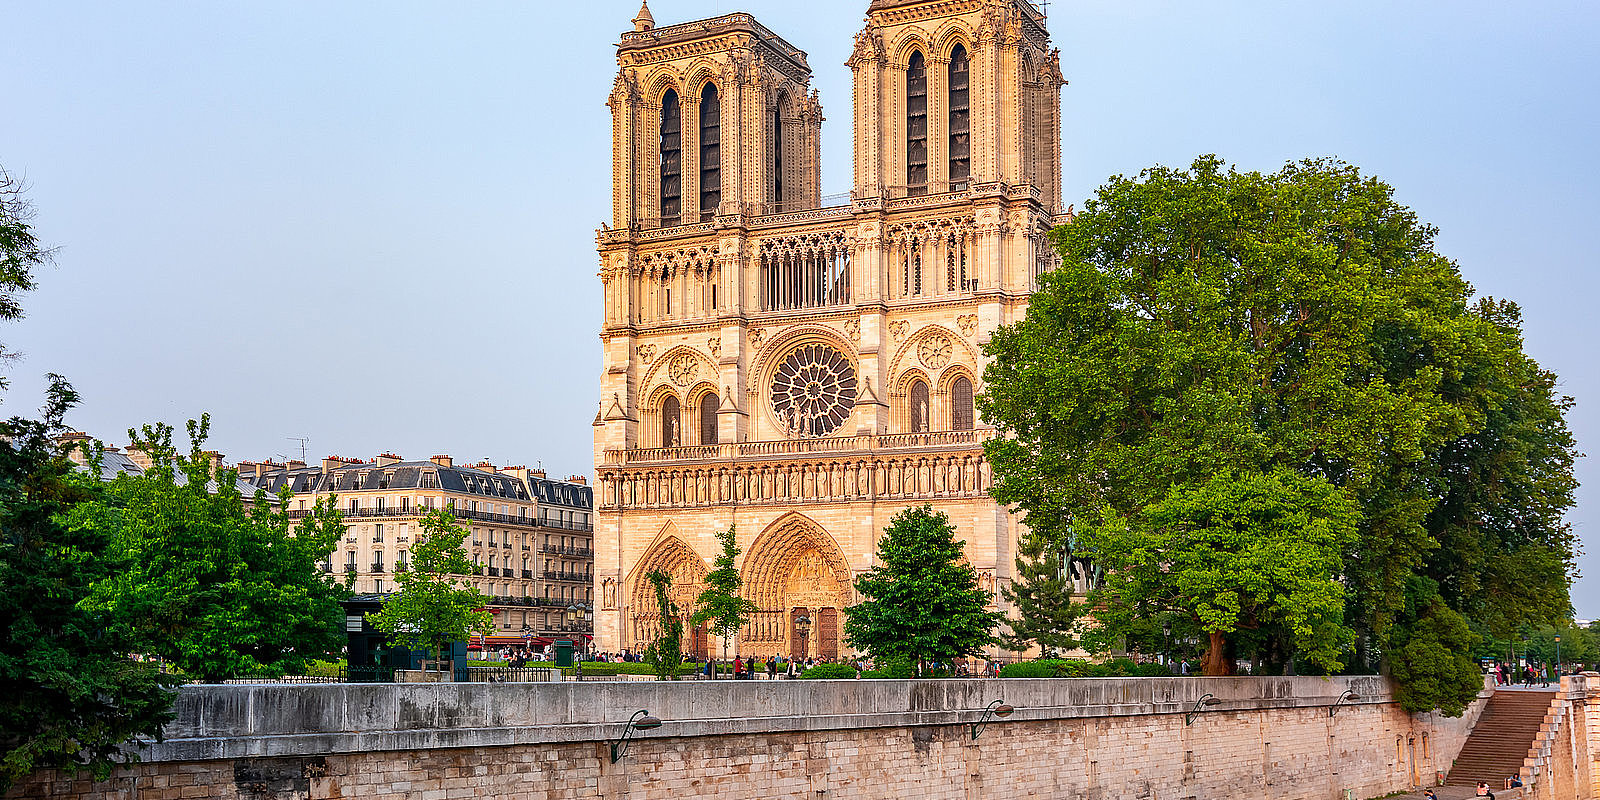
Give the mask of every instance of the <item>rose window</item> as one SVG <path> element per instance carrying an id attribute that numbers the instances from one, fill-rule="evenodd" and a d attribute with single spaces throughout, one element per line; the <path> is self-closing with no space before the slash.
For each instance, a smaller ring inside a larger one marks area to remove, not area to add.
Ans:
<path id="1" fill-rule="evenodd" d="M 777 369 L 771 388 L 772 409 L 786 435 L 822 436 L 834 432 L 850 414 L 856 394 L 856 374 L 850 361 L 834 348 L 819 344 L 802 345 L 787 356 Z"/>

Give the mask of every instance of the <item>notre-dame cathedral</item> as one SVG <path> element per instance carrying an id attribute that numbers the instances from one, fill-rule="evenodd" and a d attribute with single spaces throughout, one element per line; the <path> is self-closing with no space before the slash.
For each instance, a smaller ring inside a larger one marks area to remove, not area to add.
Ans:
<path id="1" fill-rule="evenodd" d="M 987 492 L 991 478 L 981 443 L 991 433 L 973 413 L 985 362 L 979 348 L 995 328 L 1022 317 L 1038 274 L 1054 265 L 1045 231 L 1061 222 L 1060 69 L 1040 11 L 1027 0 L 872 0 L 848 64 L 854 75 L 853 191 L 833 203 L 820 194 L 821 105 L 804 52 L 744 13 L 659 27 L 644 7 L 618 46 L 619 70 L 608 102 L 613 118 L 613 212 L 597 238 L 604 297 L 602 398 L 593 424 L 598 483 L 595 540 L 597 648 L 611 652 L 642 648 L 658 631 L 657 604 L 645 575 L 656 568 L 673 575 L 673 596 L 687 616 L 719 549 L 714 533 L 736 524 L 744 592 L 760 609 L 736 638 L 742 655 L 842 656 L 843 609 L 856 602 L 852 578 L 874 565 L 876 540 L 893 514 L 926 503 L 949 515 L 985 588 L 997 592 L 1009 579 L 1020 526 Z M 717 653 L 715 637 L 690 629 L 693 650 Z"/>

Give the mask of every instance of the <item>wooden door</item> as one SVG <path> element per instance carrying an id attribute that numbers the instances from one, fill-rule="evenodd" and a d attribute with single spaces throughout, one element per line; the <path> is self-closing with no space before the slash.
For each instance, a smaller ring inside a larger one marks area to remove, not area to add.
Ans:
<path id="1" fill-rule="evenodd" d="M 839 655 L 839 629 L 838 610 L 834 608 L 823 608 L 816 613 L 816 632 L 817 654 L 824 659 L 837 659 Z"/>
<path id="2" fill-rule="evenodd" d="M 693 627 L 691 638 L 691 643 L 690 650 L 691 654 L 696 660 L 703 661 L 707 660 L 708 646 L 708 633 L 705 625 Z"/>
<path id="3" fill-rule="evenodd" d="M 795 620 L 803 616 L 810 616 L 807 609 L 800 606 L 791 610 L 790 615 L 790 651 L 792 660 L 803 661 L 808 657 L 810 632 L 805 636 L 801 635 L 801 626 L 795 623 Z M 816 627 L 814 619 L 811 627 Z"/>

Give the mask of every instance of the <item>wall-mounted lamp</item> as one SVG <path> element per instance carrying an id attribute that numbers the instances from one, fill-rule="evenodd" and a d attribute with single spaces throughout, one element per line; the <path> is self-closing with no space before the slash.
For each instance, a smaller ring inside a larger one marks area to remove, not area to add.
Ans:
<path id="1" fill-rule="evenodd" d="M 662 723 L 660 719 L 652 716 L 645 710 L 639 710 L 632 715 L 619 739 L 611 743 L 610 753 L 613 764 L 620 760 L 625 753 L 633 735 L 636 730 L 650 730 L 660 727 Z"/>
<path id="2" fill-rule="evenodd" d="M 1220 705 L 1222 701 L 1214 696 L 1210 693 L 1206 693 L 1199 699 L 1191 710 L 1185 715 L 1185 725 L 1191 725 L 1195 717 L 1205 708 L 1214 707 Z"/>
<path id="3" fill-rule="evenodd" d="M 1009 716 L 1016 709 L 1000 700 L 994 700 L 983 711 L 979 721 L 971 725 L 971 738 L 975 741 L 980 735 L 991 716 L 1003 718 Z"/>
<path id="4" fill-rule="evenodd" d="M 1329 716 L 1332 717 L 1340 705 L 1347 701 L 1357 701 L 1361 699 L 1359 695 L 1350 690 L 1346 690 L 1342 694 L 1329 709 Z"/>

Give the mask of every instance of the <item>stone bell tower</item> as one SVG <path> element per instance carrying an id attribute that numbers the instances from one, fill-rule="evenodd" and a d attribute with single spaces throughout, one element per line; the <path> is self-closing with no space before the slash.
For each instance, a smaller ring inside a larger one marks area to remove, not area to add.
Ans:
<path id="1" fill-rule="evenodd" d="M 647 6 L 641 6 L 632 31 L 623 34 L 618 50 L 619 70 L 608 103 L 613 115 L 613 228 L 662 227 L 712 221 L 717 214 L 760 214 L 783 208 L 814 208 L 820 193 L 820 104 L 809 86 L 811 73 L 805 54 L 743 12 L 658 29 Z"/>
<path id="2" fill-rule="evenodd" d="M 850 61 L 855 83 L 855 196 L 903 197 L 963 190 L 979 183 L 1037 187 L 1042 204 L 1052 212 L 1061 208 L 1060 88 L 1064 83 L 1040 13 L 1028 0 L 961 0 L 953 3 L 923 0 L 872 0 L 864 29 L 858 33 Z"/>

